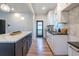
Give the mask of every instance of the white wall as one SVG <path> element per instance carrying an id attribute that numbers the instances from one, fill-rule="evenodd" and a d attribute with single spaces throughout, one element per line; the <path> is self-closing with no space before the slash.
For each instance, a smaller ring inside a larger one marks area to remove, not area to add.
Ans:
<path id="1" fill-rule="evenodd" d="M 78 43 L 79 39 L 79 6 L 76 7 L 69 11 L 69 40 L 72 41 L 77 41 Z"/>
<path id="2" fill-rule="evenodd" d="M 17 17 L 13 14 L 15 13 L 6 13 L 0 12 L 0 19 L 5 19 L 6 21 L 6 32 L 9 33 L 7 32 L 20 31 L 32 31 L 32 26 L 33 28 L 32 23 L 33 20 L 32 19 L 32 14 L 22 13 L 19 14 L 25 18 L 24 20 L 20 20 L 22 19 L 19 17 Z M 9 23 L 10 26 L 8 26 Z"/>
<path id="3" fill-rule="evenodd" d="M 44 28 L 43 32 L 44 38 L 45 36 L 45 31 L 47 24 L 47 17 L 44 15 L 36 15 L 35 18 L 35 20 L 33 20 L 33 39 L 37 38 L 36 37 L 36 21 L 39 20 L 43 20 L 43 30 Z"/>

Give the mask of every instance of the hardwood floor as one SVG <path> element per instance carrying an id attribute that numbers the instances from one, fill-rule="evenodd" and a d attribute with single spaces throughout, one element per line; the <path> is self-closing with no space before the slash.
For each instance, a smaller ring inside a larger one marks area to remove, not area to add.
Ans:
<path id="1" fill-rule="evenodd" d="M 52 56 L 53 55 L 48 46 L 46 41 L 44 40 L 46 39 L 40 38 L 35 39 L 37 40 L 33 40 L 32 45 L 27 55 L 28 56 Z"/>

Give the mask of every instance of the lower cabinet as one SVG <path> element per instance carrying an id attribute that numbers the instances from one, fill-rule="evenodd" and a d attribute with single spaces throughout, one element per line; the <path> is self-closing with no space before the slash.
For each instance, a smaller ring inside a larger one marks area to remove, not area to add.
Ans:
<path id="1" fill-rule="evenodd" d="M 71 49 L 70 45 L 68 45 L 68 55 L 71 56 L 72 56 L 72 47 Z"/>
<path id="2" fill-rule="evenodd" d="M 73 48 L 76 48 L 70 45 L 68 45 L 68 55 L 71 56 L 79 56 L 79 51 L 78 51 Z"/>
<path id="3" fill-rule="evenodd" d="M 15 54 L 14 55 L 18 56 L 22 56 L 23 54 L 23 48 L 22 43 L 23 45 L 22 40 L 19 40 L 19 41 L 15 43 L 15 48 L 14 46 L 15 51 L 14 49 Z"/>
<path id="4" fill-rule="evenodd" d="M 27 41 L 25 37 L 23 40 L 23 56 L 25 56 L 27 54 L 28 50 L 28 38 Z"/>
<path id="5" fill-rule="evenodd" d="M 53 37 L 54 43 L 54 47 L 53 45 L 54 51 L 54 55 L 68 55 L 68 48 L 67 44 L 68 36 L 66 35 L 54 35 Z"/>
<path id="6" fill-rule="evenodd" d="M 54 41 L 53 43 L 53 35 L 48 32 L 47 33 L 47 42 L 48 42 L 50 49 L 51 47 L 52 52 L 54 52 L 53 45 Z"/>
<path id="7" fill-rule="evenodd" d="M 55 56 L 56 55 L 68 55 L 68 46 L 67 45 L 68 35 L 54 35 L 48 32 L 47 33 L 47 41 L 51 49 Z"/>
<path id="8" fill-rule="evenodd" d="M 16 43 L 16 55 L 19 56 L 23 56 L 21 55 L 26 56 L 32 43 L 32 34 L 30 34 L 26 36 Z"/>
<path id="9" fill-rule="evenodd" d="M 73 50 L 72 51 L 72 56 L 79 56 L 79 51 Z"/>
<path id="10" fill-rule="evenodd" d="M 13 43 L 0 43 L 0 56 L 14 56 L 14 55 L 19 53 L 17 51 L 15 54 L 15 44 Z M 20 49 L 20 51 L 21 51 L 21 50 Z"/>
<path id="11" fill-rule="evenodd" d="M 32 43 L 32 34 L 28 34 L 28 35 L 24 37 L 15 43 L 0 43 L 0 56 L 26 56 Z"/>
<path id="12" fill-rule="evenodd" d="M 29 34 L 29 35 L 23 38 L 23 56 L 26 56 L 32 43 L 32 34 Z"/>

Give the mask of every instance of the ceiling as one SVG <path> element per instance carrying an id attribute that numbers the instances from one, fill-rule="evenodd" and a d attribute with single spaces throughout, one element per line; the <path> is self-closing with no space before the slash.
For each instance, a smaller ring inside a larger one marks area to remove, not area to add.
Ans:
<path id="1" fill-rule="evenodd" d="M 53 10 L 56 6 L 56 3 L 32 3 L 32 6 L 36 15 L 43 15 L 47 14 L 49 10 Z M 47 8 L 44 10 L 42 10 L 42 6 L 43 7 Z"/>
<path id="2" fill-rule="evenodd" d="M 48 11 L 54 9 L 56 7 L 56 3 L 33 3 L 31 4 L 34 11 L 35 15 L 43 15 L 47 14 Z M 31 6 L 30 8 L 29 3 L 7 3 L 7 4 L 10 8 L 14 8 L 14 11 L 9 11 L 12 12 L 17 12 L 28 13 L 32 13 Z M 46 7 L 46 9 L 44 10 L 42 10 L 42 7 Z M 2 12 L 1 9 L 0 12 Z M 1 2 L 0 4 L 1 6 Z"/>
<path id="3" fill-rule="evenodd" d="M 29 3 L 7 3 L 7 4 L 10 8 L 14 8 L 14 11 L 10 11 L 10 12 L 14 12 L 27 13 L 32 13 L 32 12 L 29 6 Z M 1 6 L 1 2 L 0 4 Z M 1 11 L 1 10 L 0 9 L 0 11 Z"/>

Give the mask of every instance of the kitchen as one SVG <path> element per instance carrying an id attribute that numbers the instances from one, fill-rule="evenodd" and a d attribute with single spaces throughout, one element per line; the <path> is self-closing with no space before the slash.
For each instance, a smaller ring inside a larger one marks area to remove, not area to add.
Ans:
<path id="1" fill-rule="evenodd" d="M 79 34 L 78 32 L 79 28 L 78 26 L 79 20 L 78 21 L 79 16 L 78 18 L 79 12 L 79 3 L 0 3 L 0 32 L 1 36 L 0 34 L 0 56 L 29 56 L 28 53 L 29 55 L 29 51 L 31 48 L 33 43 L 35 42 L 32 42 L 38 40 L 37 37 L 37 30 L 39 30 L 35 27 L 37 27 L 36 24 L 37 21 L 43 21 L 42 32 L 43 37 L 42 35 L 43 40 L 44 40 L 44 38 L 47 43 L 48 48 L 49 46 L 48 50 L 49 49 L 52 54 L 53 52 L 52 56 L 79 56 L 79 42 L 78 44 L 79 40 L 78 41 Z M 41 41 L 42 40 L 39 40 L 39 44 Z M 40 45 L 37 46 L 40 47 Z M 39 49 L 38 51 L 40 51 Z"/>

